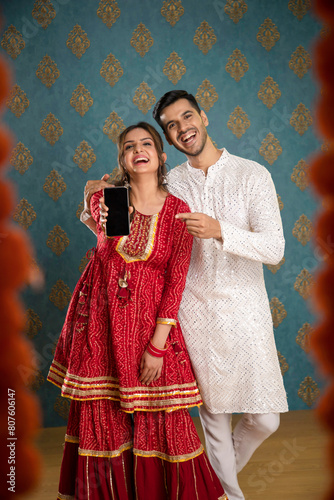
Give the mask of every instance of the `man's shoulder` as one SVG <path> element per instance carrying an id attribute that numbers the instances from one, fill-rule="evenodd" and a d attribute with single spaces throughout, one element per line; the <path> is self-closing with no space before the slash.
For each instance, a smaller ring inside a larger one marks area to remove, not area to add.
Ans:
<path id="1" fill-rule="evenodd" d="M 235 170 L 239 175 L 240 173 L 246 176 L 254 176 L 259 177 L 266 176 L 270 175 L 270 174 L 266 167 L 257 162 L 253 160 L 248 159 L 235 155 L 229 153 L 229 170 Z"/>
<path id="2" fill-rule="evenodd" d="M 167 175 L 168 179 L 168 181 L 173 182 L 180 180 L 187 177 L 187 162 L 183 162 L 185 163 L 178 165 L 170 170 Z"/>

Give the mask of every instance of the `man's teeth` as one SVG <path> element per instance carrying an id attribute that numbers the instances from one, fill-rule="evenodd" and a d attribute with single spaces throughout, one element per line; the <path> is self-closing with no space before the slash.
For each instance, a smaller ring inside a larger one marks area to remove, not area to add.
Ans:
<path id="1" fill-rule="evenodd" d="M 195 132 L 187 134 L 183 139 L 182 137 L 182 142 L 186 142 L 195 135 Z"/>

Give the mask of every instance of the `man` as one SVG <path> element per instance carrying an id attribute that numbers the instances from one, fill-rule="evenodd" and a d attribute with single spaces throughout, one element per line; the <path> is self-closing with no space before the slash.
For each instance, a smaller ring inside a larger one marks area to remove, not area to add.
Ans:
<path id="1" fill-rule="evenodd" d="M 230 500 L 243 500 L 244 496 L 238 484 L 237 474 L 246 464 L 255 450 L 279 425 L 279 413 L 288 411 L 287 403 L 275 345 L 270 309 L 264 282 L 262 264 L 276 264 L 283 258 L 284 240 L 276 193 L 269 171 L 255 162 L 237 157 L 215 147 L 207 134 L 208 119 L 192 95 L 184 91 L 171 91 L 164 95 L 155 106 L 153 116 L 162 128 L 168 142 L 186 155 L 188 161 L 168 172 L 168 191 L 187 202 L 191 210 L 191 214 L 178 214 L 194 237 L 192 256 L 185 289 L 179 313 L 179 319 L 205 405 L 199 409 L 210 460 Z M 232 412 L 244 414 L 232 433 L 230 424 Z M 102 203 L 102 220 L 107 211 Z"/>

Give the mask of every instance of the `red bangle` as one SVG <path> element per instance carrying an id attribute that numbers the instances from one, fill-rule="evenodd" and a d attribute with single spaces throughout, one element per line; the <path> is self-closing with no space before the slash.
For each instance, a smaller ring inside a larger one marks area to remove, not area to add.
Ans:
<path id="1" fill-rule="evenodd" d="M 151 340 L 150 341 L 146 349 L 147 352 L 151 355 L 155 357 L 161 357 L 165 356 L 166 352 L 167 352 L 167 348 L 162 349 L 158 348 L 153 344 Z"/>

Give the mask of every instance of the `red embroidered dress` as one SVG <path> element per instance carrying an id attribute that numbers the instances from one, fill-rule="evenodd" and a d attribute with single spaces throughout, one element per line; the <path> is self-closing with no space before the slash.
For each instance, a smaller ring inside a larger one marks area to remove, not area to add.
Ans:
<path id="1" fill-rule="evenodd" d="M 224 498 L 222 488 L 207 459 L 187 409 L 202 403 L 177 318 L 178 311 L 191 255 L 192 239 L 183 222 L 174 218 L 177 213 L 190 211 L 185 203 L 171 195 L 167 197 L 161 210 L 157 215 L 147 216 L 135 212 L 129 236 L 110 239 L 105 237 L 99 223 L 99 202 L 101 191 L 92 197 L 91 210 L 98 227 L 98 243 L 75 289 L 47 379 L 60 387 L 63 396 L 72 399 L 59 487 L 59 499 L 76 498 L 92 500 L 106 498 L 125 500 L 134 498 L 156 500 L 185 498 L 213 499 Z M 167 342 L 168 349 L 163 361 L 162 373 L 159 379 L 147 386 L 139 381 L 141 359 L 149 341 L 154 334 L 156 323 L 173 324 Z M 194 482 L 194 474 L 200 478 Z"/>

